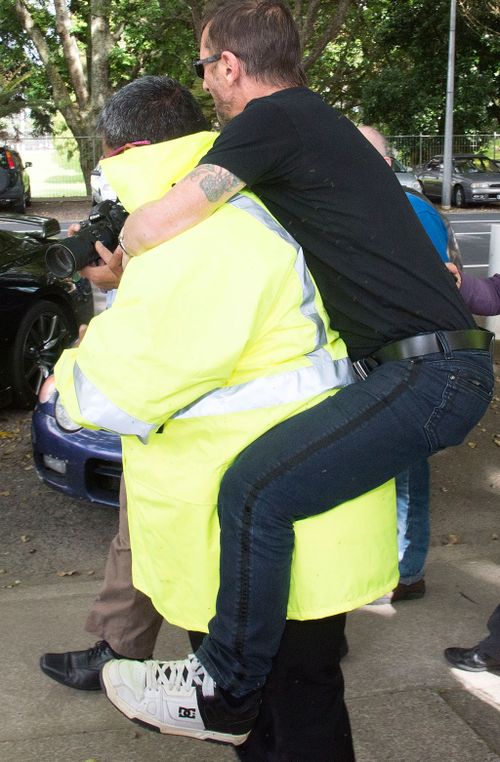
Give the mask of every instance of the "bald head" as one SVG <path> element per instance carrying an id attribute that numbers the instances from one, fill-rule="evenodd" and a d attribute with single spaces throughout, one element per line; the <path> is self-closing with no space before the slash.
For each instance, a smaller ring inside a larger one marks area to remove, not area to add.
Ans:
<path id="1" fill-rule="evenodd" d="M 386 160 L 390 165 L 390 159 L 388 156 L 388 148 L 387 143 L 383 135 L 377 130 L 371 126 L 361 125 L 358 128 L 361 133 Z"/>

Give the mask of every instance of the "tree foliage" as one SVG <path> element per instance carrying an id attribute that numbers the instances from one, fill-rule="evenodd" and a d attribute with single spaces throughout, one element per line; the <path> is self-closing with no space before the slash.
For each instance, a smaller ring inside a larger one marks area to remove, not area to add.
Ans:
<path id="1" fill-rule="evenodd" d="M 443 132 L 444 125 L 449 31 L 449 0 L 370 0 L 358 16 L 358 40 L 362 50 L 361 76 L 356 77 L 356 85 L 350 89 L 351 99 L 355 99 L 365 122 L 377 124 L 392 133 Z M 500 39 L 462 13 L 460 4 L 457 16 L 455 69 L 455 109 L 454 120 L 455 132 L 463 133 L 476 130 L 488 131 L 498 128 L 500 117 Z M 493 16 L 482 13 L 481 18 L 494 25 Z M 467 0 L 468 6 L 484 4 L 484 0 Z"/>
<path id="2" fill-rule="evenodd" d="M 212 103 L 195 78 L 191 63 L 198 53 L 197 39 L 205 1 L 197 0 L 81 0 L 0 0 L 0 33 L 2 70 L 12 81 L 17 77 L 15 96 L 49 100 L 52 112 L 60 112 L 78 143 L 84 176 L 88 179 L 94 159 L 81 136 L 93 135 L 97 115 L 110 94 L 128 81 L 144 74 L 168 73 L 187 85 L 202 101 L 208 116 L 213 116 Z M 449 0 L 287 0 L 297 22 L 304 53 L 304 63 L 312 87 L 356 120 L 374 124 L 391 133 L 440 132 L 443 128 L 448 40 Z M 458 0 L 455 117 L 455 131 L 497 129 L 500 118 L 499 72 L 500 48 L 498 0 Z M 35 116 L 40 127 L 48 128 L 47 110 Z"/>
<path id="3" fill-rule="evenodd" d="M 195 4 L 178 1 L 154 0 L 146 4 L 137 0 L 55 0 L 51 3 L 40 0 L 15 0 L 15 17 L 10 13 L 9 32 L 0 36 L 8 38 L 13 57 L 23 50 L 25 65 L 39 75 L 51 97 L 54 108 L 62 114 L 79 147 L 82 170 L 88 182 L 94 159 L 92 147 L 82 136 L 93 135 L 98 114 L 111 93 L 126 82 L 146 73 L 167 72 L 190 85 L 194 82 L 190 64 L 196 48 L 192 25 L 197 21 Z M 0 17 L 8 14 L 8 1 L 0 2 Z"/>

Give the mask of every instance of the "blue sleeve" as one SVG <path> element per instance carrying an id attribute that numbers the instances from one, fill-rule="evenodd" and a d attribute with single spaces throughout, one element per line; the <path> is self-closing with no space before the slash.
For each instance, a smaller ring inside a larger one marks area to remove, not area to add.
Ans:
<path id="1" fill-rule="evenodd" d="M 440 257 L 444 262 L 448 262 L 449 258 L 447 253 L 448 241 L 448 233 L 445 225 L 439 213 L 430 203 L 416 195 L 408 193 L 407 197 L 425 230 L 432 242 Z"/>

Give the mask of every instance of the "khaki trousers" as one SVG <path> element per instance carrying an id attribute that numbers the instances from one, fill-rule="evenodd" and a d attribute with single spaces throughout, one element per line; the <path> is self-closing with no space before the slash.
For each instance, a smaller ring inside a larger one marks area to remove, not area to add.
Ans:
<path id="1" fill-rule="evenodd" d="M 122 656 L 140 659 L 151 657 L 163 619 L 153 606 L 151 600 L 141 592 L 135 589 L 132 583 L 130 539 L 129 535 L 125 483 L 122 475 L 120 486 L 119 530 L 111 543 L 106 564 L 103 586 L 90 611 L 85 624 L 85 629 L 99 638 L 107 641 L 114 651 Z"/>

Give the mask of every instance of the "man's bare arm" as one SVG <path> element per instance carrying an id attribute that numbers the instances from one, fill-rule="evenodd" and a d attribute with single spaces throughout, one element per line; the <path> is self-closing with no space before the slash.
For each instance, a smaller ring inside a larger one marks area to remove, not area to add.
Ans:
<path id="1" fill-rule="evenodd" d="M 164 241 L 168 240 L 204 220 L 245 186 L 244 182 L 227 170 L 216 165 L 207 164 L 198 166 L 177 184 L 162 198 L 138 208 L 127 219 L 121 235 L 121 241 L 127 254 L 135 255 L 140 254 Z"/>

